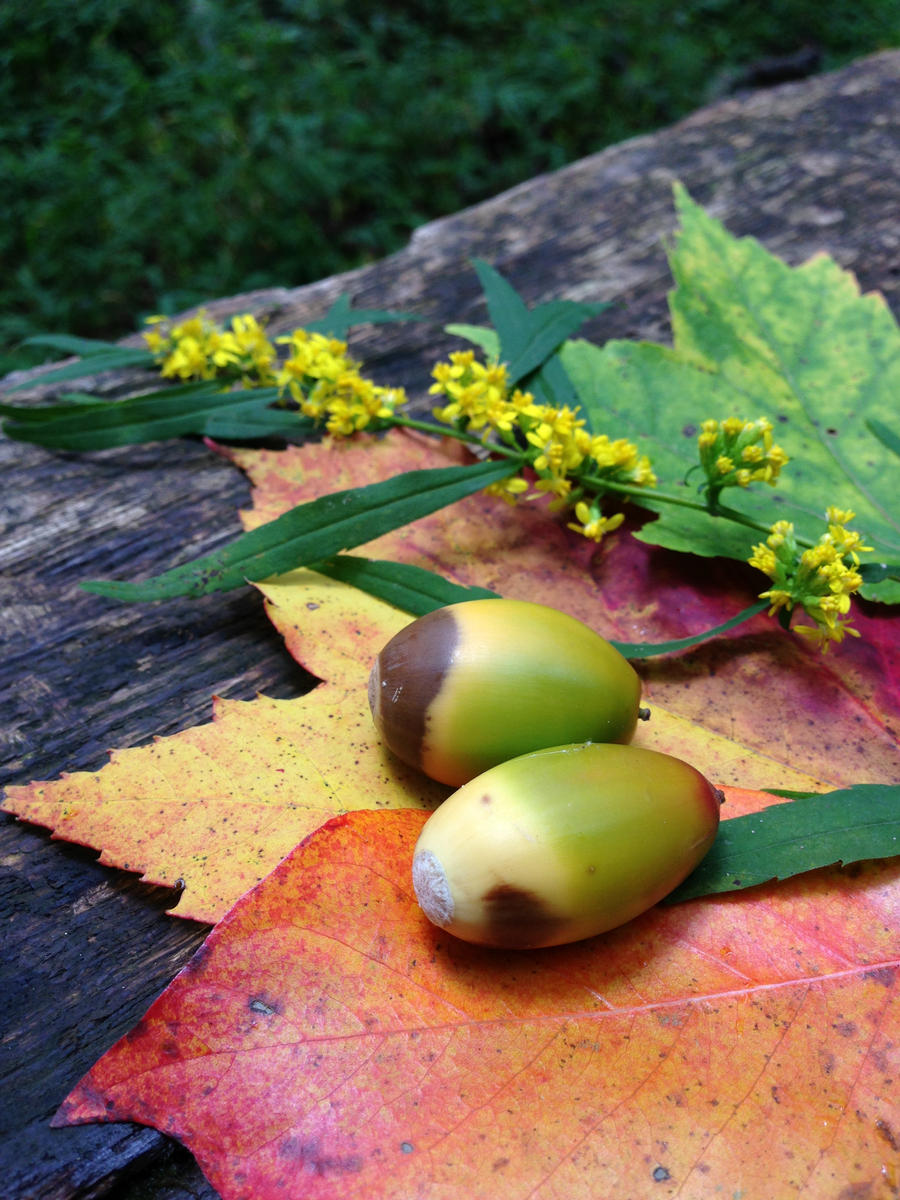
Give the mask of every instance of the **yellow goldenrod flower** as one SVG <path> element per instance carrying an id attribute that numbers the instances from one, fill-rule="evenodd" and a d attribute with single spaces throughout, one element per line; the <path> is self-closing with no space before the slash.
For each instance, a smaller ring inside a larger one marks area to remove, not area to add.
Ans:
<path id="1" fill-rule="evenodd" d="M 829 508 L 826 515 L 828 526 L 816 544 L 801 551 L 797 544 L 792 523 L 784 520 L 775 523 L 765 543 L 754 547 L 749 562 L 770 577 L 774 586 L 759 595 L 770 602 L 770 615 L 783 608 L 789 612 L 799 606 L 814 622 L 813 626 L 797 625 L 797 631 L 826 650 L 831 642 L 841 642 L 846 635 L 856 636 L 857 632 L 845 618 L 850 609 L 852 596 L 862 585 L 863 577 L 856 569 L 859 561 L 857 551 L 865 550 L 858 532 L 845 528 L 854 515 L 851 511 Z"/>
<path id="2" fill-rule="evenodd" d="M 252 386 L 264 386 L 274 383 L 273 369 L 275 350 L 254 317 L 248 314 L 232 317 L 230 328 L 222 328 L 201 312 L 170 327 L 167 318 L 155 316 L 147 319 L 150 327 L 142 334 L 164 377 L 186 381 L 217 379 L 241 381 Z"/>
<path id="3" fill-rule="evenodd" d="M 745 431 L 746 423 L 742 419 L 734 417 L 728 417 L 721 424 L 721 429 L 727 439 L 734 441 Z"/>
<path id="4" fill-rule="evenodd" d="M 812 625 L 799 624 L 794 627 L 797 633 L 814 643 L 822 652 L 826 651 L 832 642 L 839 643 L 843 640 L 845 635 L 859 637 L 859 631 L 851 626 L 849 621 L 828 620 Z"/>
<path id="5" fill-rule="evenodd" d="M 772 442 L 772 425 L 765 417 L 751 422 L 731 416 L 720 422 L 712 419 L 703 420 L 698 438 L 698 448 L 701 464 L 707 477 L 707 488 L 714 497 L 726 486 L 746 487 L 757 481 L 774 485 L 782 468 L 789 460 L 783 449 Z"/>
<path id="6" fill-rule="evenodd" d="M 769 615 L 772 615 L 781 608 L 793 609 L 794 599 L 792 593 L 780 588 L 773 588 L 761 593 L 759 599 L 768 599 L 770 602 Z"/>
<path id="7" fill-rule="evenodd" d="M 549 507 L 552 511 L 556 511 L 567 506 L 573 486 L 571 478 L 547 476 L 536 480 L 534 487 L 537 492 L 548 494 L 553 497 Z"/>
<path id="8" fill-rule="evenodd" d="M 578 521 L 567 523 L 569 528 L 598 543 L 602 540 L 604 534 L 618 528 L 624 522 L 624 514 L 616 513 L 609 517 L 604 517 L 596 504 L 589 504 L 583 500 L 575 504 L 575 515 Z"/>
<path id="9" fill-rule="evenodd" d="M 851 510 L 843 510 L 831 505 L 826 511 L 826 520 L 830 527 L 832 525 L 839 527 L 846 525 L 855 518 L 855 513 Z"/>
<path id="10" fill-rule="evenodd" d="M 430 394 L 447 396 L 450 403 L 434 410 L 433 415 L 442 423 L 456 425 L 469 432 L 483 431 L 486 439 L 493 432 L 499 432 L 505 441 L 509 441 L 521 415 L 530 410 L 532 397 L 517 390 L 510 398 L 508 392 L 507 373 L 504 365 L 497 363 L 483 363 L 476 359 L 473 351 L 467 350 L 452 353 L 449 361 L 436 364 L 432 372 L 434 382 L 429 390 Z"/>
<path id="11" fill-rule="evenodd" d="M 753 551 L 749 560 L 749 565 L 755 567 L 771 577 L 773 579 L 776 567 L 776 557 L 773 549 L 770 545 L 760 544 L 753 548 Z"/>
<path id="12" fill-rule="evenodd" d="M 288 353 L 276 377 L 277 385 L 295 401 L 303 415 L 320 424 L 333 436 L 346 437 L 366 429 L 382 427 L 406 401 L 404 390 L 379 386 L 359 374 L 359 364 L 349 356 L 346 342 L 301 328 L 277 340 L 288 347 Z"/>
<path id="13" fill-rule="evenodd" d="M 491 484 L 484 489 L 487 494 L 492 495 L 501 499 L 512 506 L 527 493 L 529 486 L 526 480 L 520 476 L 515 475 Z"/>
<path id="14" fill-rule="evenodd" d="M 600 492 L 604 480 L 647 486 L 657 483 L 648 458 L 639 454 L 637 447 L 628 441 L 590 433 L 580 409 L 564 405 L 551 406 L 536 403 L 532 394 L 516 389 L 510 393 L 506 368 L 501 364 L 479 362 L 471 349 L 451 354 L 449 360 L 434 365 L 430 394 L 444 396 L 448 402 L 433 410 L 434 418 L 468 433 L 479 433 L 489 448 L 492 438 L 507 446 L 526 449 L 529 465 L 535 475 L 532 494 L 545 494 L 551 497 L 549 508 L 554 511 L 566 508 L 587 492 Z M 572 526 L 595 540 L 621 523 L 622 515 L 604 517 L 598 512 Z M 525 496 L 529 486 L 519 477 L 489 486 L 488 491 L 510 502 Z"/>

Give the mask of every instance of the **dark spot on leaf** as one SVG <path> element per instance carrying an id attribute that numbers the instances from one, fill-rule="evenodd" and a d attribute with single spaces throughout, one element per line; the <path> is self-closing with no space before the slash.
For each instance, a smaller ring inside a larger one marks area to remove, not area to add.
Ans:
<path id="1" fill-rule="evenodd" d="M 867 971 L 863 974 L 863 978 L 877 983 L 886 987 L 892 987 L 895 975 L 895 968 L 887 966 L 877 968 Z"/>
<path id="2" fill-rule="evenodd" d="M 875 1194 L 870 1180 L 862 1180 L 857 1182 L 845 1185 L 836 1195 L 836 1200 L 873 1200 Z"/>
<path id="3" fill-rule="evenodd" d="M 669 1170 L 662 1165 L 655 1167 L 652 1173 L 652 1177 L 655 1182 L 660 1182 L 669 1180 L 671 1177 Z"/>
<path id="4" fill-rule="evenodd" d="M 400 1146 L 401 1152 L 405 1154 L 409 1154 L 414 1151 L 414 1147 L 410 1142 L 403 1141 Z"/>
<path id="5" fill-rule="evenodd" d="M 880 1119 L 875 1122 L 875 1130 L 880 1137 L 885 1140 L 894 1152 L 900 1151 L 900 1140 L 886 1121 Z"/>
<path id="6" fill-rule="evenodd" d="M 290 1135 L 279 1144 L 278 1151 L 281 1157 L 291 1159 L 300 1164 L 307 1173 L 326 1178 L 332 1176 L 358 1173 L 363 1167 L 363 1161 L 360 1155 L 333 1156 L 322 1153 L 321 1144 L 316 1140 L 305 1140 Z"/>
<path id="7" fill-rule="evenodd" d="M 250 997 L 248 1006 L 251 1011 L 267 1016 L 274 1015 L 280 1011 L 279 1007 L 276 1002 L 272 1002 L 268 1001 L 261 996 Z"/>
<path id="8" fill-rule="evenodd" d="M 696 435 L 698 427 L 693 424 L 688 424 L 683 427 L 682 432 L 683 436 L 690 438 Z"/>
<path id="9" fill-rule="evenodd" d="M 186 974 L 192 977 L 196 977 L 202 975 L 208 967 L 212 950 L 208 942 L 204 942 L 195 953 L 182 972 L 183 977 Z"/>
<path id="10" fill-rule="evenodd" d="M 851 1021 L 842 1021 L 834 1024 L 833 1027 L 840 1036 L 849 1037 L 853 1037 L 857 1031 L 857 1027 L 855 1023 Z"/>

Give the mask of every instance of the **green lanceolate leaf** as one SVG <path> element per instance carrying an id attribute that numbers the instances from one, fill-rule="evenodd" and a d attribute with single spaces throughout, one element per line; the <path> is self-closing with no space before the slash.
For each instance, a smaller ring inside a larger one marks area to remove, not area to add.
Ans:
<path id="1" fill-rule="evenodd" d="M 740 890 L 772 880 L 783 879 L 817 868 L 900 854 L 900 785 L 863 784 L 823 794 L 793 793 L 797 798 L 786 804 L 776 804 L 758 813 L 723 821 L 711 850 L 693 873 L 667 897 L 667 902 L 677 902 L 709 894 Z"/>
<path id="2" fill-rule="evenodd" d="M 499 360 L 500 352 L 500 343 L 499 338 L 495 330 L 487 327 L 461 323 L 445 325 L 444 329 L 446 333 L 462 338 L 478 346 L 489 360 L 494 361 Z"/>
<path id="3" fill-rule="evenodd" d="M 70 352 L 71 344 L 79 344 L 82 348 L 74 352 L 82 354 L 81 360 L 31 377 L 13 386 L 10 391 L 20 390 L 127 368 L 152 368 L 155 362 L 148 351 L 135 348 L 121 347 L 104 343 L 96 343 L 98 348 L 88 352 L 82 347 L 92 344 L 86 339 L 67 338 L 62 335 L 54 335 L 54 338 L 28 339 L 28 343 L 37 343 Z"/>
<path id="4" fill-rule="evenodd" d="M 499 594 L 487 589 L 457 584 L 434 572 L 414 565 L 381 560 L 374 560 L 352 555 L 340 555 L 322 562 L 311 564 L 313 570 L 366 592 L 406 612 L 419 616 L 446 605 L 476 599 L 499 598 Z"/>
<path id="5" fill-rule="evenodd" d="M 554 407 L 565 405 L 574 406 L 578 404 L 578 397 L 558 356 L 554 354 L 529 375 L 519 380 L 520 384 L 533 394 L 538 403 Z M 453 324 L 444 327 L 446 332 L 465 339 L 480 347 L 489 361 L 498 361 L 501 357 L 500 340 L 495 330 L 485 327 L 463 324 Z"/>
<path id="6" fill-rule="evenodd" d="M 345 340 L 349 329 L 359 324 L 379 324 L 392 322 L 417 321 L 422 319 L 419 315 L 397 311 L 374 309 L 353 309 L 348 294 L 342 293 L 323 317 L 308 323 L 304 326 L 306 330 Z"/>
<path id="7" fill-rule="evenodd" d="M 49 349 L 62 353 L 86 357 L 90 355 L 110 353 L 121 348 L 117 343 L 104 340 L 81 337 L 75 335 L 46 333 L 34 335 L 24 340 L 23 345 L 30 346 L 43 346 Z"/>
<path id="8" fill-rule="evenodd" d="M 565 406 L 576 407 L 579 402 L 577 394 L 558 354 L 554 355 L 541 364 L 539 369 L 522 381 L 528 391 L 532 393 L 537 403 L 554 408 Z M 582 413 L 587 422 L 587 429 L 592 429 L 586 414 Z"/>
<path id="9" fill-rule="evenodd" d="M 220 382 L 208 381 L 177 385 L 119 401 L 99 401 L 80 396 L 69 402 L 35 408 L 0 405 L 4 431 L 10 438 L 60 449 L 86 451 L 160 440 L 189 434 L 235 438 L 267 436 L 275 432 L 300 434 L 311 426 L 297 412 L 269 408 L 280 396 L 277 388 L 223 391 Z"/>
<path id="10" fill-rule="evenodd" d="M 215 440 L 244 443 L 260 439 L 272 438 L 297 442 L 302 442 L 319 428 L 314 420 L 304 416 L 294 409 L 250 403 L 248 394 L 248 402 L 244 405 L 228 406 L 208 416 L 203 423 L 203 429 L 195 431 Z"/>
<path id="11" fill-rule="evenodd" d="M 778 518 L 792 521 L 799 536 L 814 543 L 825 530 L 824 511 L 827 503 L 856 512 L 854 525 L 880 562 L 900 562 L 900 508 L 897 504 L 892 455 L 871 429 L 888 429 L 900 392 L 900 330 L 881 297 L 860 294 L 855 280 L 824 254 L 792 269 L 751 238 L 736 239 L 678 188 L 675 195 L 682 226 L 670 259 L 676 286 L 670 297 L 674 347 L 617 341 L 600 348 L 581 341 L 568 343 L 560 354 L 595 431 L 628 437 L 650 456 L 662 490 L 698 500 L 696 489 L 683 481 L 698 461 L 697 436 L 704 418 L 769 418 L 777 441 L 790 457 L 774 490 L 764 484 L 728 489 L 726 504 L 768 528 Z M 732 521 L 649 499 L 636 501 L 660 514 L 636 535 L 643 541 L 684 552 L 747 559 L 753 545 L 765 537 Z M 889 603 L 900 602 L 900 580 L 865 581 L 862 595 Z"/>
<path id="12" fill-rule="evenodd" d="M 464 466 L 412 471 L 376 484 L 333 493 L 297 507 L 270 522 L 239 537 L 223 549 L 143 582 L 90 581 L 81 585 L 90 592 L 123 601 L 147 601 L 199 595 L 225 590 L 327 559 L 446 506 L 513 473 L 521 465 L 516 458 Z"/>
<path id="13" fill-rule="evenodd" d="M 534 372 L 588 319 L 604 309 L 606 305 L 563 300 L 547 302 L 530 310 L 515 290 L 502 276 L 483 260 L 475 259 L 473 264 L 485 294 L 489 314 L 500 343 L 499 357 L 506 364 L 509 384 L 513 386 Z"/>
<path id="14" fill-rule="evenodd" d="M 500 598 L 500 594 L 488 589 L 459 585 L 432 571 L 413 565 L 346 555 L 340 555 L 322 562 L 309 564 L 315 571 L 353 586 L 416 616 L 420 616 L 446 605 L 473 599 Z M 608 639 L 612 645 L 628 659 L 652 657 L 687 649 L 728 631 L 757 615 L 768 607 L 768 601 L 758 601 L 727 621 L 693 636 L 657 643 L 626 643 Z"/>
<path id="15" fill-rule="evenodd" d="M 720 634 L 727 632 L 762 612 L 769 606 L 769 600 L 757 602 L 743 610 L 734 617 L 723 623 L 695 635 L 659 643 L 633 643 L 611 642 L 623 656 L 630 659 L 651 657 L 657 655 L 665 654 L 692 647 Z"/>

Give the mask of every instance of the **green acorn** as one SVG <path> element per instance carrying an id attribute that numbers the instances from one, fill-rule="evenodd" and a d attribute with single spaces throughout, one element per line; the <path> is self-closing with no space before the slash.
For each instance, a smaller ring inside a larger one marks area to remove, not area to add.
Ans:
<path id="1" fill-rule="evenodd" d="M 433 611 L 402 629 L 380 652 L 369 678 L 369 701 L 376 726 L 385 744 L 402 760 L 441 782 L 457 787 L 490 767 L 532 750 L 578 741 L 627 742 L 632 737 L 640 711 L 640 680 L 633 668 L 615 648 L 579 620 L 547 606 L 518 600 L 486 599 L 462 602 Z"/>
<path id="2" fill-rule="evenodd" d="M 416 898 L 430 921 L 464 940 L 488 946 L 515 948 L 545 947 L 580 940 L 622 925 L 657 903 L 693 870 L 711 847 L 718 828 L 722 794 L 696 769 L 679 759 L 645 748 L 608 744 L 585 744 L 555 747 L 527 754 L 494 767 L 453 793 L 428 819 L 415 846 L 412 871 Z"/>

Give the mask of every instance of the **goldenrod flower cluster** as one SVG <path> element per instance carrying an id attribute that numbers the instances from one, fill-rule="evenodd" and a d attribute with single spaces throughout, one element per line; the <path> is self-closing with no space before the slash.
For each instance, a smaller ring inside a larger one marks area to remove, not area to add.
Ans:
<path id="1" fill-rule="evenodd" d="M 201 312 L 171 327 L 165 317 L 156 316 L 147 319 L 151 328 L 143 333 L 144 340 L 161 370 L 163 377 L 185 381 L 227 378 L 254 386 L 271 386 L 275 381 L 274 371 L 276 350 L 255 318 L 249 314 L 233 316 L 229 327 L 223 328 Z"/>
<path id="2" fill-rule="evenodd" d="M 706 474 L 709 488 L 714 495 L 727 486 L 747 487 L 751 482 L 762 481 L 774 486 L 782 467 L 789 461 L 782 448 L 772 442 L 772 424 L 765 418 L 751 421 L 730 417 L 720 422 L 712 419 L 703 421 L 698 439 L 701 464 Z"/>
<path id="3" fill-rule="evenodd" d="M 289 352 L 277 376 L 276 383 L 296 401 L 302 413 L 324 426 L 331 435 L 348 436 L 363 429 L 375 426 L 393 416 L 396 407 L 406 402 L 403 390 L 381 387 L 360 375 L 358 362 L 348 356 L 346 342 L 299 328 L 288 336 L 278 339 L 279 343 L 289 346 Z"/>
<path id="4" fill-rule="evenodd" d="M 831 642 L 841 642 L 846 634 L 859 636 L 848 620 L 843 620 L 850 608 L 850 597 L 864 582 L 858 570 L 859 553 L 872 548 L 863 545 L 860 533 L 846 527 L 855 515 L 852 511 L 829 507 L 826 512 L 827 530 L 814 546 L 799 551 L 792 523 L 784 520 L 774 523 L 767 541 L 754 547 L 749 562 L 769 576 L 774 586 L 761 594 L 761 598 L 770 600 L 770 616 L 783 607 L 789 612 L 798 604 L 815 622 L 814 626 L 798 625 L 796 631 L 814 642 L 824 651 Z"/>
<path id="5" fill-rule="evenodd" d="M 489 452 L 504 454 L 525 463 L 521 470 L 485 489 L 510 503 L 547 493 L 551 508 L 569 513 L 568 527 L 596 543 L 623 523 L 623 513 L 604 514 L 601 506 L 607 492 L 654 486 L 657 480 L 648 458 L 631 442 L 589 432 L 578 408 L 537 403 L 532 393 L 509 387 L 507 368 L 500 362 L 481 362 L 470 349 L 435 365 L 430 393 L 447 398 L 434 417 L 465 440 L 480 440 Z M 288 349 L 280 365 L 276 348 L 252 314 L 237 315 L 223 328 L 201 312 L 174 325 L 166 317 L 150 317 L 144 339 L 164 377 L 183 381 L 219 379 L 247 387 L 273 387 L 333 436 L 349 436 L 363 429 L 383 429 L 395 424 L 423 425 L 399 416 L 395 410 L 407 401 L 403 390 L 383 387 L 362 376 L 344 341 L 300 328 L 276 341 Z M 826 651 L 829 644 L 858 634 L 847 617 L 851 596 L 862 586 L 858 553 L 867 551 L 858 532 L 847 528 L 855 513 L 830 506 L 826 512 L 827 528 L 815 545 L 800 549 L 791 522 L 776 521 L 765 542 L 755 546 L 748 563 L 766 573 L 773 585 L 760 595 L 770 603 L 770 615 L 800 606 L 814 621 L 796 630 Z M 731 417 L 703 421 L 697 443 L 711 512 L 721 489 L 760 481 L 774 485 L 789 457 L 772 439 L 772 425 L 765 417 L 753 422 Z"/>
<path id="6" fill-rule="evenodd" d="M 430 393 L 445 396 L 449 403 L 433 411 L 438 420 L 466 432 L 480 432 L 486 445 L 500 443 L 527 451 L 528 466 L 534 477 L 531 483 L 519 473 L 486 489 L 510 502 L 544 492 L 553 496 L 551 508 L 573 508 L 576 519 L 569 527 L 597 542 L 624 519 L 621 513 L 607 518 L 601 514 L 597 497 L 606 481 L 651 487 L 657 481 L 647 458 L 629 441 L 590 434 L 578 408 L 538 404 L 531 393 L 509 388 L 504 364 L 482 362 L 469 350 L 452 353 L 448 361 L 435 365 Z"/>
<path id="7" fill-rule="evenodd" d="M 275 386 L 295 401 L 302 412 L 335 435 L 346 436 L 387 419 L 405 399 L 402 389 L 382 388 L 359 374 L 359 364 L 348 356 L 346 342 L 302 329 L 276 341 L 289 347 L 286 359 L 278 366 L 276 349 L 252 314 L 234 315 L 228 327 L 221 327 L 201 312 L 171 327 L 164 317 L 152 317 L 143 336 L 164 377 L 186 381 L 220 379 L 252 387 Z"/>

